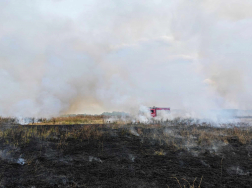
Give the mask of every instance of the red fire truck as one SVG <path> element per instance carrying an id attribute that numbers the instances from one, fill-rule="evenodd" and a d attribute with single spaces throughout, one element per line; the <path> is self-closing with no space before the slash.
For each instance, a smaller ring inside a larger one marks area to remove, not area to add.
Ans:
<path id="1" fill-rule="evenodd" d="M 157 107 L 153 106 L 155 107 L 150 107 L 151 116 L 154 117 L 156 117 L 158 115 L 158 111 L 163 110 L 161 111 L 166 111 L 170 112 L 170 108 L 163 108 Z"/>

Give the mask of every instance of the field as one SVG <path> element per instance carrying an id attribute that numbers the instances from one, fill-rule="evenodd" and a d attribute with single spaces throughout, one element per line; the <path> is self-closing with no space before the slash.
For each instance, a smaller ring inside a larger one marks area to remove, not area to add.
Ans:
<path id="1" fill-rule="evenodd" d="M 158 122 L 151 124 L 140 124 L 114 123 L 106 124 L 101 116 L 85 118 L 56 118 L 42 122 L 33 122 L 28 125 L 17 125 L 12 118 L 2 118 L 0 129 L 0 187 L 85 187 L 90 188 L 137 187 L 142 188 L 147 187 L 182 188 L 235 187 L 251 187 L 252 183 L 252 128 L 243 123 L 238 127 L 232 124 L 224 125 L 220 128 L 205 124 L 199 124 L 190 120 L 177 119 L 172 121 Z"/>

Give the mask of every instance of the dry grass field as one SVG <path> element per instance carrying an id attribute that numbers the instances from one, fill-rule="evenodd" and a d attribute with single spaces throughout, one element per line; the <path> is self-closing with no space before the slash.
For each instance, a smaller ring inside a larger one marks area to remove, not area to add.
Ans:
<path id="1" fill-rule="evenodd" d="M 48 119 L 41 119 L 41 121 L 33 123 L 29 123 L 31 124 L 38 125 L 60 125 L 77 124 L 103 124 L 104 122 L 104 116 L 100 115 L 85 115 L 87 116 L 82 115 L 78 115 L 76 116 L 58 117 L 56 117 Z"/>

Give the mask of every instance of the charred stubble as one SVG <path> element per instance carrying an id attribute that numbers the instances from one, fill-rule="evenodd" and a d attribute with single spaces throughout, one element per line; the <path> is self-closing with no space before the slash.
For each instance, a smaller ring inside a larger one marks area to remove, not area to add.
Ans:
<path id="1" fill-rule="evenodd" d="M 182 125 L 169 127 L 163 126 L 156 127 L 152 126 L 130 125 L 118 126 L 114 128 L 104 125 L 42 125 L 40 126 L 19 126 L 6 128 L 2 127 L 0 144 L 1 154 L 0 167 L 1 171 L 0 178 L 1 187 L 203 187 L 250 187 L 251 183 L 252 163 L 251 137 L 251 131 L 239 129 L 221 129 L 208 127 L 186 126 Z"/>

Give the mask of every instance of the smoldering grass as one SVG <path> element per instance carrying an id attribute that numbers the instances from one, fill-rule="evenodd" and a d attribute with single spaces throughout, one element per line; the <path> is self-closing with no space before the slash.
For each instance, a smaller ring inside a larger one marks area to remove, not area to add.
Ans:
<path id="1" fill-rule="evenodd" d="M 135 125 L 121 124 L 116 124 L 108 125 L 100 124 L 99 126 L 91 124 L 81 126 L 78 129 L 70 128 L 65 131 L 60 131 L 58 126 L 19 126 L 3 128 L 0 131 L 0 138 L 7 144 L 12 144 L 17 146 L 23 144 L 29 144 L 32 139 L 49 140 L 58 143 L 58 147 L 62 149 L 66 146 L 68 140 L 88 141 L 101 139 L 104 135 L 104 131 L 102 131 L 102 127 L 110 128 L 118 133 L 115 135 L 126 136 L 138 136 L 141 142 L 150 141 L 156 143 L 161 147 L 165 144 L 176 150 L 181 149 L 186 149 L 197 146 L 203 147 L 211 147 L 215 146 L 219 148 L 218 143 L 224 143 L 219 145 L 221 146 L 228 144 L 231 137 L 236 137 L 241 144 L 247 144 L 251 142 L 252 138 L 252 127 L 241 127 L 225 128 L 191 125 L 187 125 L 192 123 L 192 120 L 184 121 L 178 119 L 172 122 L 173 126 L 166 126 L 163 124 L 139 124 Z M 104 117 L 101 116 L 97 117 L 78 116 L 80 117 L 59 117 L 56 122 L 62 122 L 66 120 L 70 120 L 67 122 L 74 122 L 73 120 L 79 121 L 79 119 L 85 119 L 90 118 L 90 121 L 99 119 Z M 168 125 L 172 125 L 170 121 Z M 180 124 L 175 125 L 176 122 Z"/>
<path id="2" fill-rule="evenodd" d="M 0 131 L 1 140 L 5 142 L 7 144 L 13 144 L 17 145 L 24 144 L 29 144 L 29 143 L 32 139 L 47 140 L 53 141 L 55 142 L 59 142 L 59 145 L 64 145 L 64 142 L 70 139 L 81 140 L 97 139 L 98 141 L 101 136 L 102 136 L 103 132 L 97 129 L 97 128 L 90 125 L 91 126 L 85 126 L 77 130 L 73 129 L 68 130 L 64 132 L 60 132 L 58 128 L 56 127 L 38 127 L 34 126 L 30 127 L 23 126 L 13 127 L 7 129 L 1 130 Z"/>

